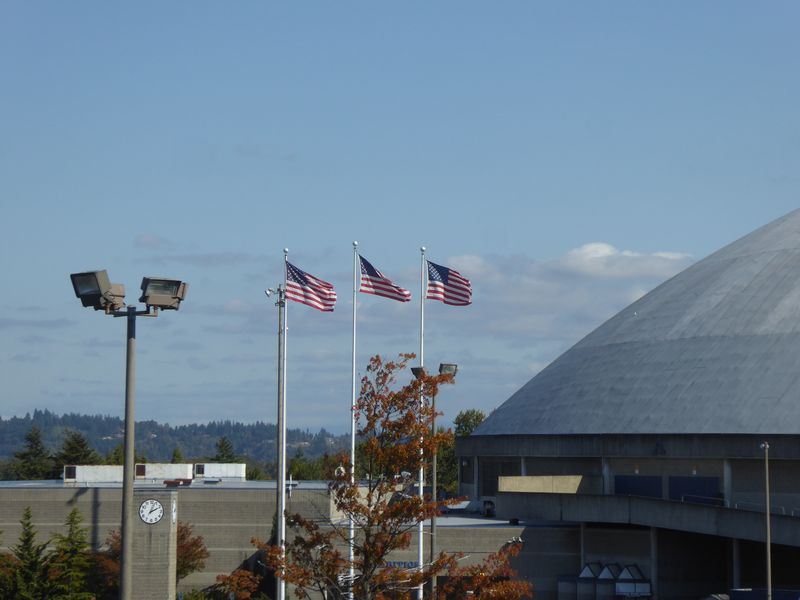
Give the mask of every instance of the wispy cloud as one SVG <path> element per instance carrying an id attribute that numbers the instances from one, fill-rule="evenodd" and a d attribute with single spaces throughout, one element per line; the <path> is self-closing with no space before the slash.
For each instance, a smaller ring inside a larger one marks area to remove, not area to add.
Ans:
<path id="1" fill-rule="evenodd" d="M 200 267 L 230 267 L 248 264 L 258 259 L 257 256 L 253 254 L 238 252 L 218 252 L 214 253 L 200 253 L 164 254 L 151 257 L 151 261 L 156 264 L 183 264 Z"/>
<path id="2" fill-rule="evenodd" d="M 134 247 L 136 248 L 150 250 L 162 250 L 174 248 L 174 244 L 170 241 L 157 235 L 148 233 L 140 233 L 134 239 Z"/>
<path id="3" fill-rule="evenodd" d="M 58 329 L 67 327 L 73 325 L 75 321 L 67 319 L 29 319 L 7 318 L 0 318 L 0 330 L 21 329 Z"/>

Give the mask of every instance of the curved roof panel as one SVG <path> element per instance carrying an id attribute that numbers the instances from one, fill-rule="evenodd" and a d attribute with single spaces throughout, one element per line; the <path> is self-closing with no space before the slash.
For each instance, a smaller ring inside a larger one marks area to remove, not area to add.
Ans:
<path id="1" fill-rule="evenodd" d="M 605 322 L 534 377 L 488 417 L 473 435 L 534 434 L 681 434 L 685 433 L 792 434 L 800 433 L 800 209 L 770 223 L 687 268 Z"/>

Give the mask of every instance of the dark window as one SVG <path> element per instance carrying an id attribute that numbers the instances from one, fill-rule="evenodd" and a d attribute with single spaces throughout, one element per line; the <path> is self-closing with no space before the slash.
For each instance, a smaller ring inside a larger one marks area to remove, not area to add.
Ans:
<path id="1" fill-rule="evenodd" d="M 203 476 L 204 474 L 204 464 L 196 464 L 195 467 L 195 475 L 199 476 Z"/>
<path id="2" fill-rule="evenodd" d="M 466 484 L 470 484 L 474 483 L 473 478 L 473 461 L 472 457 L 460 457 L 460 481 Z"/>
<path id="3" fill-rule="evenodd" d="M 145 477 L 146 475 L 146 465 L 144 464 L 136 464 L 135 467 L 135 473 L 136 477 Z"/>
<path id="4" fill-rule="evenodd" d="M 480 475 L 480 485 L 479 494 L 482 496 L 496 496 L 498 487 L 498 478 L 501 476 L 519 476 L 521 473 L 521 464 L 519 459 L 481 459 L 479 463 Z"/>
<path id="5" fill-rule="evenodd" d="M 662 478 L 658 476 L 620 475 L 615 476 L 615 495 L 627 495 L 659 498 L 663 498 L 662 485 Z"/>
<path id="6" fill-rule="evenodd" d="M 713 477 L 679 476 L 671 476 L 669 479 L 669 498 L 673 500 L 687 502 L 718 505 L 722 503 L 722 499 L 719 490 L 719 478 Z"/>
<path id="7" fill-rule="evenodd" d="M 65 466 L 64 471 L 64 479 L 76 479 L 76 466 Z"/>

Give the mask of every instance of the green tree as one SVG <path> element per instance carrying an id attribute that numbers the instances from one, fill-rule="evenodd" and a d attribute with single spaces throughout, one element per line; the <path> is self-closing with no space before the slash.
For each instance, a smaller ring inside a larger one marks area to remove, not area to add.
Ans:
<path id="1" fill-rule="evenodd" d="M 56 472 L 60 474 L 60 472 L 64 465 L 85 465 L 100 464 L 102 461 L 100 456 L 89 444 L 84 435 L 77 431 L 69 430 L 66 435 L 59 450 L 55 455 L 54 459 Z"/>
<path id="2" fill-rule="evenodd" d="M 186 462 L 180 447 L 176 446 L 172 454 L 171 461 L 169 461 L 173 464 L 181 464 Z"/>
<path id="3" fill-rule="evenodd" d="M 437 462 L 438 486 L 449 494 L 456 494 L 458 490 L 458 463 L 455 454 L 455 440 L 451 437 L 440 445 L 437 451 Z M 458 413 L 454 420 L 455 430 L 455 436 L 469 436 L 485 418 L 484 413 L 477 409 L 468 409 Z"/>
<path id="4" fill-rule="evenodd" d="M 218 440 L 216 447 L 216 454 L 211 461 L 221 463 L 233 463 L 237 462 L 237 458 L 233 450 L 233 445 L 227 437 L 223 436 Z"/>
<path id="5" fill-rule="evenodd" d="M 36 542 L 37 533 L 32 521 L 32 512 L 30 507 L 26 507 L 20 522 L 22 529 L 18 542 L 11 550 L 16 563 L 11 584 L 12 592 L 11 597 L 17 600 L 47 600 L 48 596 L 46 573 L 46 556 L 47 542 L 41 543 Z"/>
<path id="6" fill-rule="evenodd" d="M 88 591 L 89 579 L 93 564 L 87 540 L 87 528 L 81 527 L 82 517 L 77 508 L 73 508 L 69 514 L 66 523 L 67 533 L 53 535 L 54 549 L 48 557 L 47 563 L 49 592 L 48 597 L 53 600 L 93 600 L 94 595 Z"/>
<path id="7" fill-rule="evenodd" d="M 50 478 L 53 472 L 53 459 L 50 453 L 43 444 L 41 431 L 38 427 L 34 426 L 29 429 L 25 437 L 25 449 L 15 453 L 12 468 L 13 475 L 16 479 L 25 480 L 40 480 Z"/>
<path id="8" fill-rule="evenodd" d="M 454 420 L 455 430 L 455 435 L 460 437 L 470 435 L 486 418 L 485 414 L 480 409 L 468 409 L 458 413 Z"/>
<path id="9" fill-rule="evenodd" d="M 326 459 L 324 456 L 317 459 L 309 459 L 305 457 L 302 450 L 298 449 L 294 457 L 289 462 L 287 470 L 287 478 L 290 473 L 294 480 L 319 480 L 323 479 L 323 465 Z"/>
<path id="10" fill-rule="evenodd" d="M 452 436 L 440 444 L 437 449 L 437 486 L 439 494 L 444 491 L 448 497 L 457 493 L 458 489 L 458 473 L 454 439 Z M 438 427 L 438 432 L 445 432 L 444 428 Z"/>
<path id="11" fill-rule="evenodd" d="M 124 465 L 124 444 L 120 443 L 107 453 L 105 459 L 105 464 L 112 465 Z M 141 454 L 134 448 L 134 463 L 147 463 L 147 457 Z"/>

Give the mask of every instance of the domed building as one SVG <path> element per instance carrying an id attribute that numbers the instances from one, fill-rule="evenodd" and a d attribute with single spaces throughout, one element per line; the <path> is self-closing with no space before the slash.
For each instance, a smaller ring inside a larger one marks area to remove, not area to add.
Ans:
<path id="1" fill-rule="evenodd" d="M 736 588 L 766 586 L 766 466 L 770 474 L 772 582 L 775 588 L 800 588 L 800 211 L 795 211 L 738 240 L 689 267 L 615 315 L 550 364 L 493 412 L 471 436 L 457 440 L 461 493 L 499 517 L 526 522 L 525 544 L 537 544 L 538 532 L 560 527 L 561 537 L 547 539 L 556 557 L 549 565 L 522 568 L 532 573 L 537 598 L 599 598 L 609 596 L 648 596 L 662 598 L 698 598 Z"/>

